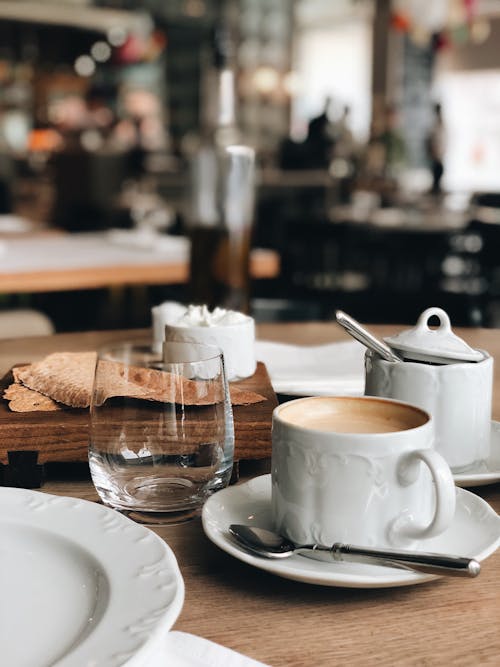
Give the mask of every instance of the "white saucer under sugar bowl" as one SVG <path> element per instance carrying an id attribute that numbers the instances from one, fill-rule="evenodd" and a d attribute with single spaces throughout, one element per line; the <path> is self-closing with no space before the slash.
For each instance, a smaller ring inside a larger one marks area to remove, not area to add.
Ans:
<path id="1" fill-rule="evenodd" d="M 445 458 L 453 472 L 460 472 L 476 466 L 489 457 L 490 447 L 493 372 L 493 359 L 486 351 L 472 349 L 467 343 L 452 332 L 449 318 L 446 312 L 439 308 L 429 308 L 422 313 L 415 327 L 384 340 L 403 357 L 403 361 L 390 363 L 368 349 L 365 358 L 365 394 L 403 400 L 424 409 L 433 415 L 435 426 L 435 447 Z M 439 326 L 433 330 L 429 326 L 429 320 L 434 316 L 439 319 Z"/>

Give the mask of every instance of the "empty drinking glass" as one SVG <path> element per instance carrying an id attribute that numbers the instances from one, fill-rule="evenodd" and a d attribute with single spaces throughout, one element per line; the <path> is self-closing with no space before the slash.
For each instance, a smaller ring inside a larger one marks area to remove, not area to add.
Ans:
<path id="1" fill-rule="evenodd" d="M 211 493 L 227 485 L 231 476 L 234 447 L 234 430 L 232 412 L 222 353 L 217 347 L 187 343 L 167 343 L 162 354 L 154 353 L 151 341 L 137 342 L 131 341 L 100 349 L 98 354 L 90 412 L 89 464 L 94 484 L 104 504 L 125 512 L 132 518 L 145 523 L 166 523 L 184 520 L 196 515 L 204 501 Z"/>

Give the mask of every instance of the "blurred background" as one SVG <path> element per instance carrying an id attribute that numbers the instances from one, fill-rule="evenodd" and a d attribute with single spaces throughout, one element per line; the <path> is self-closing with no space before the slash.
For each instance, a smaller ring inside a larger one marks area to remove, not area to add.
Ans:
<path id="1" fill-rule="evenodd" d="M 193 203 L 204 186 L 193 177 L 193 166 L 208 143 L 218 148 L 236 143 L 255 148 L 256 165 L 251 247 L 269 249 L 277 268 L 252 274 L 244 307 L 259 321 L 330 320 L 339 307 L 365 322 L 411 323 L 426 306 L 445 307 L 456 325 L 500 326 L 500 51 L 500 0 L 227 0 L 14 0 L 0 2 L 0 336 L 20 334 L 9 318 L 22 310 L 37 311 L 57 331 L 149 326 L 151 307 L 165 300 L 197 301 L 185 275 L 162 282 L 161 275 L 134 282 L 134 265 L 162 265 L 161 244 L 174 237 L 192 239 Z M 63 275 L 78 268 L 114 267 L 117 246 L 136 254 L 120 284 L 79 285 Z M 79 243 L 73 259 L 56 242 L 70 237 Z M 60 271 L 61 283 L 44 288 L 43 274 Z M 178 261 L 189 262 L 189 247 Z M 35 284 L 23 280 L 33 273 Z"/>

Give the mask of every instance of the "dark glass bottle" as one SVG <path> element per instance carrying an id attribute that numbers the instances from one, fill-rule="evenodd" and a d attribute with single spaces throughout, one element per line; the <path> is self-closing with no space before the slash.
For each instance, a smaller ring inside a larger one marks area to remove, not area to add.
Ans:
<path id="1" fill-rule="evenodd" d="M 234 74 L 231 64 L 231 44 L 227 30 L 218 27 L 213 33 L 211 45 L 211 62 L 204 77 L 204 91 L 202 95 L 202 130 L 200 143 L 190 162 L 190 177 L 188 234 L 191 241 L 189 299 L 192 303 L 205 304 L 211 308 L 218 306 L 244 312 L 249 311 L 249 259 L 253 220 L 255 156 L 253 149 L 241 143 L 238 129 L 236 124 Z"/>

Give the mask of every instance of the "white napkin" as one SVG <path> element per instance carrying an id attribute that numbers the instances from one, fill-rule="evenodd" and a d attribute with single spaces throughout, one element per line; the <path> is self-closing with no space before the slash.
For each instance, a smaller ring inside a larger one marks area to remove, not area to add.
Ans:
<path id="1" fill-rule="evenodd" d="M 165 642 L 152 661 L 148 663 L 148 667 L 267 667 L 264 664 L 206 639 L 188 633 L 177 631 L 170 631 Z"/>
<path id="2" fill-rule="evenodd" d="M 364 391 L 364 359 L 365 347 L 356 341 L 340 342 L 317 346 L 300 346 L 264 341 L 256 341 L 256 358 L 266 364 L 274 390 L 278 393 L 293 395 L 361 395 Z"/>

